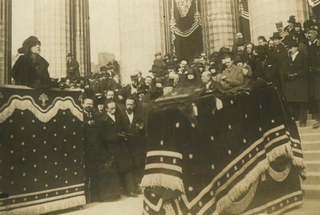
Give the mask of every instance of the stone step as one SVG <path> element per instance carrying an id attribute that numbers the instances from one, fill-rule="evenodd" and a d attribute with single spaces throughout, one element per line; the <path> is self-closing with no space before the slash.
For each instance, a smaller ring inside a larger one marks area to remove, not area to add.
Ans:
<path id="1" fill-rule="evenodd" d="M 304 141 L 306 142 L 301 142 L 302 149 L 303 151 L 307 151 L 320 150 L 320 141 Z"/>
<path id="2" fill-rule="evenodd" d="M 303 181 L 301 187 L 302 188 L 304 195 L 304 199 L 319 199 L 320 195 L 320 185 L 315 185 L 303 184 Z"/>
<path id="3" fill-rule="evenodd" d="M 311 133 L 306 134 L 300 134 L 300 138 L 302 142 L 307 142 L 316 141 L 320 141 L 320 133 Z"/>
<path id="4" fill-rule="evenodd" d="M 309 161 L 305 160 L 305 163 L 307 167 L 307 172 L 320 172 L 320 160 Z M 320 182 L 319 183 L 320 185 Z"/>
<path id="5" fill-rule="evenodd" d="M 302 127 L 300 128 L 298 127 L 299 134 L 307 134 L 320 133 L 320 128 L 314 129 L 310 126 L 311 127 Z"/>
<path id="6" fill-rule="evenodd" d="M 307 120 L 306 125 L 307 126 L 302 128 L 306 128 L 310 127 L 311 128 L 313 124 L 317 123 L 317 121 L 315 120 Z M 300 129 L 299 125 L 299 121 L 296 121 L 296 124 L 299 129 Z"/>
<path id="7" fill-rule="evenodd" d="M 305 161 L 315 161 L 320 159 L 320 150 L 315 150 L 309 151 L 303 150 L 303 156 Z"/>
<path id="8" fill-rule="evenodd" d="M 320 185 L 320 171 L 318 172 L 307 172 L 307 179 L 301 183 L 304 185 L 308 184 L 309 185 Z"/>

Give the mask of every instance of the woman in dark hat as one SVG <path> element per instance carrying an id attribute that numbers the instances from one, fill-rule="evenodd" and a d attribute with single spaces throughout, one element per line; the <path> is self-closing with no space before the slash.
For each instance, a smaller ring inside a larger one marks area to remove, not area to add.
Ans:
<path id="1" fill-rule="evenodd" d="M 21 54 L 25 54 L 19 57 L 12 69 L 11 75 L 17 85 L 23 85 L 35 88 L 50 88 L 51 82 L 48 70 L 49 64 L 44 58 L 40 56 L 41 47 L 41 43 L 36 36 L 31 36 L 24 41 L 22 47 L 17 51 Z"/>
<path id="2" fill-rule="evenodd" d="M 201 83 L 201 80 L 198 78 L 196 73 L 194 69 L 193 68 L 189 68 L 187 71 L 184 83 L 183 84 L 184 87 L 200 87 Z"/>

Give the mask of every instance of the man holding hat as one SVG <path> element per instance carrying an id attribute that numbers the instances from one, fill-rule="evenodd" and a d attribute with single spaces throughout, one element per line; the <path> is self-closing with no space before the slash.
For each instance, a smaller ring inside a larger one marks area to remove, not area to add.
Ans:
<path id="1" fill-rule="evenodd" d="M 307 104 L 309 97 L 309 85 L 308 80 L 309 70 L 307 57 L 303 53 L 298 51 L 298 43 L 292 40 L 288 42 L 288 47 L 289 51 L 288 52 L 290 56 L 286 58 L 281 71 L 282 76 L 284 79 L 283 91 L 290 108 L 293 116 L 299 116 L 295 118 L 300 120 L 300 127 L 305 127 L 307 118 Z"/>
<path id="2" fill-rule="evenodd" d="M 74 56 L 70 53 L 68 53 L 67 58 L 67 71 L 66 78 L 71 80 L 71 81 L 79 78 L 80 77 L 79 64 L 77 60 L 72 57 Z"/>

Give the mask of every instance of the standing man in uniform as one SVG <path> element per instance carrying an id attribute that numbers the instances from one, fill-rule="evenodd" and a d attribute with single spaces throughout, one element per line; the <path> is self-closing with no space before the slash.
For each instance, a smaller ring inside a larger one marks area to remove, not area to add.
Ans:
<path id="1" fill-rule="evenodd" d="M 74 56 L 70 53 L 68 53 L 67 58 L 67 71 L 66 78 L 71 80 L 72 81 L 77 79 L 80 78 L 79 64 L 77 60 L 72 57 Z"/>

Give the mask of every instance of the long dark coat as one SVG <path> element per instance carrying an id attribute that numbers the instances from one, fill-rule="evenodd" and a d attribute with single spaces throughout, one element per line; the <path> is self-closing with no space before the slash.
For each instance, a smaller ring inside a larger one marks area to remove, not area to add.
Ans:
<path id="1" fill-rule="evenodd" d="M 115 117 L 116 121 L 115 122 L 111 119 L 107 113 L 105 115 L 101 117 L 100 122 L 100 135 L 103 141 L 103 145 L 107 148 L 110 155 L 110 156 L 114 156 L 116 161 L 118 171 L 121 172 L 125 172 L 133 169 L 133 164 L 131 155 L 126 141 L 125 138 L 119 137 L 118 134 L 123 132 L 123 120 L 121 115 L 116 113 Z"/>
<path id="2" fill-rule="evenodd" d="M 67 73 L 66 78 L 72 80 L 78 79 L 80 77 L 79 64 L 76 59 L 74 59 L 72 58 L 70 62 L 68 60 L 67 63 Z"/>
<path id="3" fill-rule="evenodd" d="M 313 69 L 310 80 L 310 92 L 312 96 L 315 100 L 320 100 L 320 48 L 318 45 L 317 47 L 317 42 L 310 44 L 307 45 L 307 49 L 309 54 L 309 59 L 310 65 Z"/>
<path id="4" fill-rule="evenodd" d="M 50 76 L 48 71 L 49 63 L 43 58 L 39 55 L 37 60 L 34 64 L 31 59 L 31 58 L 25 55 L 21 55 L 16 62 L 12 69 L 12 77 L 17 85 L 23 85 L 35 88 L 40 87 L 50 87 Z"/>
<path id="5" fill-rule="evenodd" d="M 90 117 L 84 111 L 84 145 L 86 172 L 86 177 L 91 179 L 90 185 L 91 201 L 103 201 L 115 196 L 120 195 L 120 187 L 118 177 L 111 160 L 110 156 L 107 150 L 102 146 L 101 141 L 99 137 L 98 126 L 98 119 L 93 112 Z M 96 122 L 91 125 L 87 124 L 89 120 Z"/>
<path id="6" fill-rule="evenodd" d="M 263 64 L 262 60 L 259 58 L 256 63 L 256 70 L 253 72 L 252 79 L 256 79 L 259 77 L 263 79 L 268 82 L 272 82 L 275 85 L 279 87 L 281 86 L 280 71 L 281 67 L 280 67 L 278 62 L 276 59 L 268 57 L 265 62 L 263 66 Z"/>
<path id="7" fill-rule="evenodd" d="M 288 102 L 308 102 L 309 97 L 308 82 L 308 76 L 309 72 L 308 61 L 306 55 L 301 52 L 300 51 L 293 62 L 291 57 L 286 58 L 284 62 L 282 67 L 281 72 L 284 78 L 285 83 L 283 87 L 283 91 Z M 294 74 L 297 73 L 297 77 L 293 80 L 289 80 L 284 77 L 288 77 L 288 74 Z"/>
<path id="8" fill-rule="evenodd" d="M 130 136 L 128 139 L 128 145 L 133 162 L 134 162 L 135 168 L 140 168 L 144 167 L 145 162 L 144 161 L 146 154 L 147 147 L 145 138 L 142 137 L 146 135 L 146 129 L 145 124 L 143 129 L 139 130 L 134 126 L 138 123 L 143 123 L 142 118 L 135 113 L 134 111 L 134 115 L 132 123 L 130 123 L 130 121 L 125 111 L 122 112 L 123 119 L 123 123 L 124 131 L 126 134 L 130 134 Z"/>

